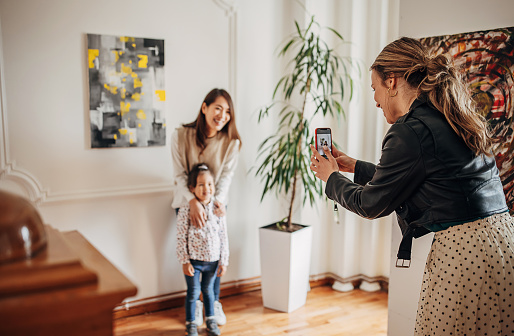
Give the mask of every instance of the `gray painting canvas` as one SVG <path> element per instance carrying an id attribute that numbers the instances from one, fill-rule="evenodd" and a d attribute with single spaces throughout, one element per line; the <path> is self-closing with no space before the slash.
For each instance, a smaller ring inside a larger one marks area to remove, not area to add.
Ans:
<path id="1" fill-rule="evenodd" d="M 87 34 L 88 52 L 89 93 L 91 137 L 91 148 L 164 146 L 166 138 L 164 112 L 165 97 L 164 76 L 164 40 L 123 36 L 115 36 L 91 34 Z"/>

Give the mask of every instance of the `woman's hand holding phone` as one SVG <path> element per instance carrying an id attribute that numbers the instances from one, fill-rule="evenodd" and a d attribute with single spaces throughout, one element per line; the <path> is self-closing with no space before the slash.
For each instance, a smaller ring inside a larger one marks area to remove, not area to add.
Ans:
<path id="1" fill-rule="evenodd" d="M 339 169 L 339 171 L 344 172 L 354 173 L 355 172 L 355 168 L 356 162 L 357 160 L 350 157 L 344 153 L 336 149 L 334 145 L 332 145 L 332 152 L 335 159 L 338 165 Z"/>
<path id="2" fill-rule="evenodd" d="M 311 157 L 311 162 L 310 169 L 314 172 L 316 177 L 326 182 L 330 176 L 333 172 L 337 172 L 339 169 L 338 164 L 336 160 L 330 152 L 329 148 L 326 148 L 325 152 L 326 158 L 323 157 L 315 147 L 311 143 L 310 147 L 313 154 Z"/>

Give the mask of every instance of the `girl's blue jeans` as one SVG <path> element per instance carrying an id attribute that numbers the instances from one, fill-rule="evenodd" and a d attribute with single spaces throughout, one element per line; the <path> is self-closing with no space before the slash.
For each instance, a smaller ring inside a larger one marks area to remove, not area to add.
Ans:
<path id="1" fill-rule="evenodd" d="M 215 301 L 219 301 L 220 291 L 220 277 L 216 277 L 214 285 L 214 291 Z M 179 210 L 177 207 L 175 210 L 177 215 Z M 227 210 L 227 207 L 226 208 Z"/>
<path id="2" fill-rule="evenodd" d="M 203 294 L 203 298 L 205 309 L 205 316 L 208 317 L 214 316 L 214 303 L 215 299 L 214 290 L 214 284 L 216 277 L 218 262 L 219 261 L 211 262 L 192 260 L 190 261 L 195 271 L 193 276 L 189 276 L 185 275 L 187 286 L 186 305 L 186 321 L 190 322 L 194 321 L 195 317 L 196 302 L 199 298 L 200 292 Z"/>

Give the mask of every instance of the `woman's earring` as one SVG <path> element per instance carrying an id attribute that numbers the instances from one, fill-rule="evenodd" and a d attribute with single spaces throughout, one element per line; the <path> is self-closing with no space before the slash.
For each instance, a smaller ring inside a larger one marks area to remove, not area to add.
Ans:
<path id="1" fill-rule="evenodd" d="M 390 93 L 390 86 L 387 91 L 390 97 L 395 97 L 398 93 L 398 89 L 392 96 Z"/>

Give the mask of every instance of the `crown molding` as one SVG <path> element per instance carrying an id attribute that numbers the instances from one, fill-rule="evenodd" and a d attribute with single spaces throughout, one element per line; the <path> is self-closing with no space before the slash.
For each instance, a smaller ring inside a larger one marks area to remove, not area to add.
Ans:
<path id="1" fill-rule="evenodd" d="M 225 11 L 225 15 L 228 17 L 229 23 L 229 53 L 228 66 L 229 72 L 228 77 L 229 80 L 228 89 L 233 99 L 237 103 L 238 99 L 234 99 L 238 96 L 236 91 L 237 87 L 236 83 L 237 81 L 237 11 L 238 9 L 235 1 L 223 0 L 211 0 L 219 7 Z"/>
<path id="2" fill-rule="evenodd" d="M 237 8 L 235 4 L 235 1 L 225 0 L 212 0 L 215 4 L 225 11 L 225 15 L 229 16 L 229 17 L 236 13 Z"/>
<path id="3" fill-rule="evenodd" d="M 51 192 L 49 188 L 44 187 L 38 178 L 25 169 L 17 166 L 15 160 L 10 157 L 10 150 L 8 126 L 8 116 L 6 102 L 3 43 L 1 25 L 0 23 L 0 142 L 0 181 L 5 180 L 11 181 L 15 183 L 23 189 L 30 200 L 38 205 L 44 204 L 97 198 L 103 197 L 127 196 L 153 193 L 170 192 L 173 183 L 140 184 L 130 186 L 85 190 L 77 190 L 62 192 Z M 228 61 L 229 77 L 229 90 L 234 98 L 236 95 L 236 46 L 237 34 L 236 30 L 237 26 L 237 9 L 233 1 L 223 0 L 212 0 L 222 10 L 229 21 L 229 57 Z"/>

